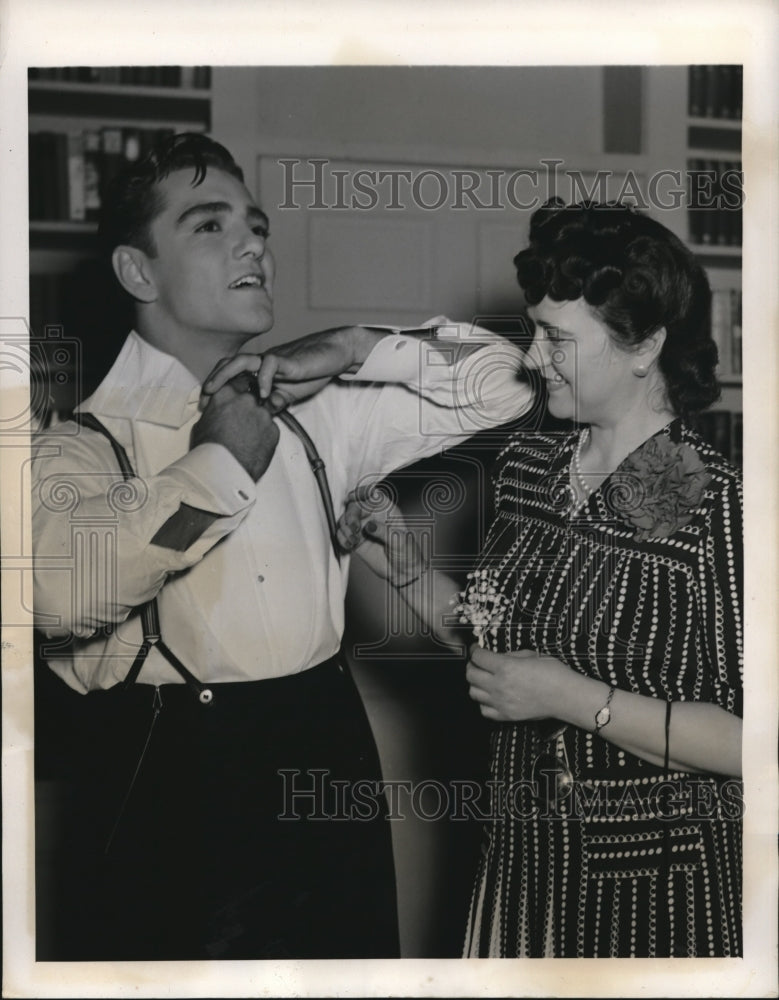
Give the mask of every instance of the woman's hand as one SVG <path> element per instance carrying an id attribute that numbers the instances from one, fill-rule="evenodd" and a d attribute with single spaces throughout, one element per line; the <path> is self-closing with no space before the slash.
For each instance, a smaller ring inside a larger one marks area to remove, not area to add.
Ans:
<path id="1" fill-rule="evenodd" d="M 407 526 L 400 510 L 379 487 L 363 487 L 349 494 L 346 507 L 338 522 L 336 535 L 343 552 L 356 552 L 377 575 L 397 586 L 403 586 L 419 577 L 426 568 L 427 564 L 413 532 Z"/>
<path id="2" fill-rule="evenodd" d="M 548 717 L 558 717 L 558 710 L 564 687 L 579 677 L 565 664 L 551 656 L 542 656 L 528 649 L 500 655 L 474 645 L 471 649 L 466 672 L 470 697 L 479 704 L 482 716 L 497 721 L 525 721 Z"/>
<path id="3" fill-rule="evenodd" d="M 526 650 L 500 655 L 475 646 L 471 650 L 466 674 L 470 696 L 479 704 L 482 715 L 496 721 L 528 721 L 550 716 L 589 732 L 595 731 L 597 713 L 607 702 L 609 690 L 608 682 L 580 674 L 557 659 Z M 742 720 L 712 703 L 674 701 L 669 740 L 669 766 L 672 770 L 693 771 L 741 777 Z M 610 701 L 611 719 L 599 732 L 599 737 L 659 767 L 664 766 L 666 702 L 659 698 L 617 689 Z"/>

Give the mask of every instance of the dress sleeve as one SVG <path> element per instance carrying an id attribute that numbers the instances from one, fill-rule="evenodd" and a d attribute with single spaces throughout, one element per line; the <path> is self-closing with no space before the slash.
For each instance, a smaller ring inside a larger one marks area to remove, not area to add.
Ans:
<path id="1" fill-rule="evenodd" d="M 743 516 L 741 477 L 731 474 L 708 511 L 706 531 L 703 535 L 699 559 L 701 606 L 701 643 L 710 674 L 709 679 L 719 705 L 740 718 L 743 714 Z"/>

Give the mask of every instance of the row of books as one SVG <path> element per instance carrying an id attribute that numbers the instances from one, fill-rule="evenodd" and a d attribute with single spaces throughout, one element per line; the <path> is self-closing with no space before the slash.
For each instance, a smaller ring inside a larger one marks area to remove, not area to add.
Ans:
<path id="1" fill-rule="evenodd" d="M 694 422 L 697 430 L 706 441 L 732 463 L 738 466 L 743 465 L 743 416 L 741 412 L 724 410 L 710 410 L 697 415 Z"/>
<path id="2" fill-rule="evenodd" d="M 207 89 L 211 88 L 211 66 L 120 66 L 118 67 L 33 67 L 28 69 L 28 79 L 33 80 L 138 86 Z"/>
<path id="3" fill-rule="evenodd" d="M 743 211 L 743 177 L 740 161 L 730 160 L 694 158 L 688 161 L 689 198 L 688 203 L 689 235 L 692 243 L 704 245 L 740 246 L 742 242 Z"/>
<path id="4" fill-rule="evenodd" d="M 106 186 L 126 162 L 136 160 L 163 137 L 173 134 L 173 129 L 152 129 L 106 127 L 67 133 L 46 131 L 29 133 L 29 212 L 32 221 L 66 221 L 87 222 L 97 219 Z"/>
<path id="5" fill-rule="evenodd" d="M 740 119 L 742 114 L 743 67 L 738 65 L 693 65 L 688 68 L 688 112 L 690 116 L 720 119 Z"/>
<path id="6" fill-rule="evenodd" d="M 740 289 L 731 289 L 717 289 L 712 292 L 711 322 L 713 339 L 717 345 L 719 356 L 719 372 L 721 376 L 742 374 L 742 293 Z"/>

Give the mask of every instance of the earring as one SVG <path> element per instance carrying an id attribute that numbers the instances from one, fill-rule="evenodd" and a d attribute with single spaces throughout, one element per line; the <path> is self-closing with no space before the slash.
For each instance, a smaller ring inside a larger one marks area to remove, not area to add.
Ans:
<path id="1" fill-rule="evenodd" d="M 648 367 L 644 365 L 638 365 L 633 367 L 632 371 L 635 376 L 639 378 L 645 378 L 648 374 Z"/>

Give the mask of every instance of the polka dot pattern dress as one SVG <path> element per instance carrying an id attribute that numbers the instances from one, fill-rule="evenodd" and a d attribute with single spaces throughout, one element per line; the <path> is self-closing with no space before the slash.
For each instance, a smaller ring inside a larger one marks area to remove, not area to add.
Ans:
<path id="1" fill-rule="evenodd" d="M 539 724 L 496 723 L 491 743 L 491 801 L 467 929 L 465 955 L 475 957 L 675 957 L 741 956 L 741 784 L 734 779 L 686 772 L 667 772 L 586 731 L 551 721 Z M 665 701 L 707 701 L 742 716 L 742 564 L 741 485 L 739 473 L 678 419 L 654 436 L 664 445 L 689 445 L 704 465 L 708 483 L 688 519 L 665 537 L 646 537 L 627 516 L 619 469 L 574 510 L 570 497 L 570 467 L 579 434 L 516 435 L 499 456 L 496 474 L 496 517 L 465 598 L 482 644 L 498 653 L 527 648 L 560 659 L 575 670 L 619 688 Z M 574 781 L 567 796 L 555 782 L 556 761 L 563 761 Z"/>

